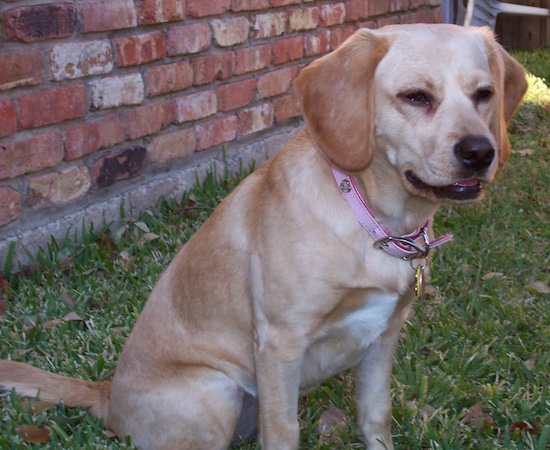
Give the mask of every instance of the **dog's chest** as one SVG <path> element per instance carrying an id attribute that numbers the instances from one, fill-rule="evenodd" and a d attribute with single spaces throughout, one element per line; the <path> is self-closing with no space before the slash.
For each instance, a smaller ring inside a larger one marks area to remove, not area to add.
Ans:
<path id="1" fill-rule="evenodd" d="M 338 319 L 326 324 L 319 330 L 317 337 L 307 351 L 302 372 L 302 389 L 307 389 L 320 383 L 325 379 L 357 364 L 362 358 L 370 345 L 387 329 L 391 317 L 400 299 L 400 294 L 394 293 L 374 292 L 365 297 L 364 303 L 360 307 L 352 309 Z"/>

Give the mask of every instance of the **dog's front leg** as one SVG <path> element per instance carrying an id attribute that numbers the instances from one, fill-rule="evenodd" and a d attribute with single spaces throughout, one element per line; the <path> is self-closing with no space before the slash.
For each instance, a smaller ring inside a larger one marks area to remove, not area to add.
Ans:
<path id="1" fill-rule="evenodd" d="M 294 450 L 298 448 L 299 442 L 298 405 L 300 372 L 302 357 L 296 357 L 296 350 L 295 343 L 288 343 L 288 336 L 283 337 L 278 333 L 271 334 L 256 349 L 256 375 L 258 391 L 259 411 L 259 428 L 261 448 L 265 450 Z"/>
<path id="2" fill-rule="evenodd" d="M 401 328 L 409 313 L 412 296 L 406 295 L 401 301 L 393 315 L 388 328 L 379 339 L 371 344 L 363 358 L 356 368 L 356 387 L 359 425 L 368 450 L 394 450 L 391 434 L 392 409 L 391 400 L 391 371 Z"/>

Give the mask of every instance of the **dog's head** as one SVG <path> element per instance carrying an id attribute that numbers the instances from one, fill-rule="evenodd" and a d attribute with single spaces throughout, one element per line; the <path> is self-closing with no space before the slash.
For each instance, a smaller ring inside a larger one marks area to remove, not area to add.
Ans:
<path id="1" fill-rule="evenodd" d="M 482 28 L 464 28 L 452 25 L 404 25 L 386 27 L 379 30 L 360 29 L 332 53 L 314 62 L 301 72 L 294 85 L 301 103 L 305 122 L 311 136 L 319 148 L 332 164 L 348 172 L 360 172 L 368 167 L 374 157 L 382 156 L 387 165 L 399 173 L 404 186 L 410 193 L 435 200 L 466 201 L 478 199 L 481 194 L 480 182 L 490 181 L 498 166 L 505 163 L 510 153 L 510 144 L 507 134 L 507 127 L 527 88 L 524 69 L 496 42 L 491 30 Z"/>

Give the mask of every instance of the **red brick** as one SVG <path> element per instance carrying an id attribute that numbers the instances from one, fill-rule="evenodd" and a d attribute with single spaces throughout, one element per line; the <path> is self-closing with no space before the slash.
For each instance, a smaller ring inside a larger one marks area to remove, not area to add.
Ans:
<path id="1" fill-rule="evenodd" d="M 65 129 L 62 134 L 65 152 L 65 160 L 73 160 L 95 152 L 101 149 L 108 148 L 117 144 L 125 141 L 126 137 L 124 127 L 117 114 L 91 121 L 82 123 Z"/>
<path id="2" fill-rule="evenodd" d="M 331 30 L 331 49 L 333 50 L 340 46 L 342 43 L 356 31 L 356 28 L 352 25 L 342 28 L 338 28 Z"/>
<path id="3" fill-rule="evenodd" d="M 202 17 L 214 15 L 218 15 L 223 14 L 229 11 L 231 0 L 187 0 L 187 12 L 190 17 Z"/>
<path id="4" fill-rule="evenodd" d="M 153 139 L 149 148 L 148 149 L 148 159 L 153 163 L 157 163 L 161 164 L 177 160 L 181 160 L 193 154 L 196 148 L 196 137 L 194 128 L 190 128 L 167 134 L 163 134 Z"/>
<path id="5" fill-rule="evenodd" d="M 113 68 L 113 58 L 110 41 L 106 40 L 100 40 L 98 41 L 76 42 L 57 45 L 49 52 L 50 69 L 54 80 L 59 81 L 67 79 L 76 79 L 82 77 L 99 74 L 103 74 L 111 72 Z"/>
<path id="6" fill-rule="evenodd" d="M 287 14 L 284 10 L 279 12 L 262 14 L 259 14 L 254 17 L 253 34 L 253 39 L 262 39 L 270 37 L 277 36 L 284 34 L 286 28 Z"/>
<path id="7" fill-rule="evenodd" d="M 26 49 L 28 50 L 17 51 L 0 54 L 0 91 L 10 90 L 17 87 L 38 85 L 44 82 L 44 77 L 42 65 L 42 58 L 39 49 Z"/>
<path id="8" fill-rule="evenodd" d="M 161 32 L 150 33 L 119 38 L 112 40 L 116 50 L 116 64 L 120 67 L 124 67 L 145 64 L 163 58 L 166 54 L 166 47 L 163 35 Z"/>
<path id="9" fill-rule="evenodd" d="M 148 135 L 153 134 L 167 127 L 175 121 L 175 109 L 172 101 L 168 101 L 143 106 L 125 111 L 121 113 L 121 120 L 125 126 L 128 138 L 132 140 Z"/>
<path id="10" fill-rule="evenodd" d="M 0 143 L 0 179 L 14 178 L 21 175 L 28 173 L 36 172 L 43 169 L 57 166 L 63 160 L 63 144 L 60 135 L 56 132 L 45 133 L 25 140 L 8 143 Z"/>
<path id="11" fill-rule="evenodd" d="M 76 22 L 76 12 L 74 6 L 69 3 L 52 3 L 41 5 L 27 6 L 11 9 L 3 13 L 4 31 L 7 40 L 18 40 L 27 43 L 67 37 L 71 36 L 75 30 Z"/>
<path id="12" fill-rule="evenodd" d="M 261 105 L 241 111 L 238 115 L 238 130 L 241 136 L 248 135 L 263 130 L 272 126 L 273 125 L 274 115 L 273 105 L 270 103 L 265 103 Z"/>
<path id="13" fill-rule="evenodd" d="M 127 105 L 141 104 L 144 99 L 144 94 L 145 88 L 142 77 L 140 73 L 132 73 L 132 74 L 102 78 L 90 82 L 91 92 L 91 105 L 92 109 L 105 109 Z"/>
<path id="14" fill-rule="evenodd" d="M 129 28 L 134 28 L 137 24 L 137 14 L 133 0 L 82 0 L 79 4 L 79 9 L 81 17 L 81 29 L 82 33 L 106 31 Z"/>
<path id="15" fill-rule="evenodd" d="M 21 209 L 21 197 L 19 193 L 15 190 L 10 187 L 0 187 L 0 226 L 3 226 L 15 220 L 19 217 Z"/>
<path id="16" fill-rule="evenodd" d="M 192 85 L 193 72 L 190 64 L 187 60 L 183 60 L 177 63 L 163 65 L 150 68 L 145 72 L 145 79 L 146 93 L 150 97 L 186 89 Z"/>
<path id="17" fill-rule="evenodd" d="M 196 125 L 195 129 L 197 137 L 197 150 L 203 150 L 234 140 L 236 136 L 237 128 L 237 116 L 231 115 Z"/>
<path id="18" fill-rule="evenodd" d="M 271 6 L 274 7 L 284 6 L 289 5 L 298 4 L 302 1 L 300 0 L 271 0 Z"/>
<path id="19" fill-rule="evenodd" d="M 369 18 L 369 4 L 373 1 L 386 1 L 384 0 L 372 0 L 367 2 L 363 0 L 345 0 L 346 18 L 347 21 L 354 21 Z"/>
<path id="20" fill-rule="evenodd" d="M 27 199 L 26 204 L 30 206 L 39 207 L 46 207 L 64 204 L 77 199 L 85 195 L 89 190 L 91 186 L 91 179 L 88 170 L 82 166 L 73 166 L 59 171 L 34 177 L 29 180 Z"/>
<path id="21" fill-rule="evenodd" d="M 6 137 L 11 135 L 15 133 L 17 129 L 16 117 L 15 110 L 13 103 L 9 100 L 0 100 L 0 138 Z"/>
<path id="22" fill-rule="evenodd" d="M 168 56 L 174 56 L 200 52 L 209 48 L 211 44 L 212 36 L 211 30 L 207 23 L 198 23 L 196 24 L 170 27 L 168 31 L 167 38 Z"/>
<path id="23" fill-rule="evenodd" d="M 261 99 L 278 95 L 286 92 L 289 90 L 293 77 L 293 68 L 286 68 L 280 70 L 272 71 L 259 77 L 258 84 L 258 88 L 259 98 Z"/>
<path id="24" fill-rule="evenodd" d="M 319 7 L 311 7 L 309 8 L 297 9 L 289 12 L 288 19 L 288 23 L 287 32 L 291 33 L 299 31 L 309 30 L 317 28 L 319 21 Z"/>
<path id="25" fill-rule="evenodd" d="M 355 11 L 363 16 L 355 18 L 362 19 L 375 16 L 387 14 L 390 9 L 390 5 L 391 1 L 383 0 L 371 0 L 369 3 L 368 16 L 364 16 L 364 11 L 359 12 L 358 5 L 354 5 Z M 348 11 L 348 19 L 350 18 L 350 14 Z"/>
<path id="26" fill-rule="evenodd" d="M 247 106 L 254 98 L 254 93 L 256 86 L 256 80 L 252 78 L 246 80 L 235 82 L 221 86 L 216 89 L 217 101 L 217 107 L 219 111 L 225 112 L 245 106 Z"/>
<path id="27" fill-rule="evenodd" d="M 211 83 L 217 80 L 224 80 L 230 78 L 233 73 L 233 52 L 224 52 L 222 53 L 199 57 L 194 58 L 192 61 L 193 71 L 193 85 L 202 85 Z"/>
<path id="28" fill-rule="evenodd" d="M 297 117 L 301 115 L 300 105 L 297 99 L 294 95 L 289 95 L 278 99 L 274 100 L 275 117 L 276 123 L 281 123 L 291 118 Z"/>
<path id="29" fill-rule="evenodd" d="M 169 22 L 182 20 L 185 16 L 185 0 L 161 0 L 160 2 L 157 0 L 134 0 L 136 6 L 139 24 L 146 25 Z"/>
<path id="30" fill-rule="evenodd" d="M 61 122 L 82 117 L 86 114 L 86 89 L 84 85 L 73 85 L 73 86 L 50 89 L 46 91 L 42 91 L 18 97 L 14 99 L 15 104 L 18 112 L 18 128 L 23 129 L 36 128 L 47 125 Z"/>
<path id="31" fill-rule="evenodd" d="M 231 10 L 236 12 L 241 11 L 264 10 L 269 8 L 269 0 L 232 0 L 231 5 Z"/>
<path id="32" fill-rule="evenodd" d="M 134 146 L 100 158 L 91 168 L 91 172 L 94 185 L 98 188 L 104 188 L 112 185 L 118 181 L 134 178 L 142 173 L 146 162 L 147 155 L 145 146 Z"/>
<path id="33" fill-rule="evenodd" d="M 226 47 L 231 46 L 245 42 L 248 36 L 250 25 L 247 18 L 243 17 L 236 17 L 238 18 L 216 19 L 211 21 L 211 25 L 214 32 L 214 38 L 217 44 L 222 47 Z"/>
<path id="34" fill-rule="evenodd" d="M 344 23 L 346 16 L 346 11 L 344 3 L 337 3 L 335 4 L 327 4 L 319 6 L 319 25 L 324 27 L 329 26 L 338 25 Z"/>
<path id="35" fill-rule="evenodd" d="M 390 13 L 403 11 L 408 9 L 406 8 L 408 8 L 412 9 L 410 4 L 408 0 L 391 0 L 389 3 L 389 11 Z M 438 3 L 439 7 L 440 3 Z"/>
<path id="36" fill-rule="evenodd" d="M 174 99 L 176 110 L 176 122 L 180 123 L 197 120 L 203 118 L 213 115 L 217 112 L 217 101 L 215 91 L 203 91 Z"/>
<path id="37" fill-rule="evenodd" d="M 268 45 L 262 45 L 253 47 L 240 49 L 235 51 L 234 66 L 234 74 L 238 75 L 263 69 L 271 64 L 271 47 Z"/>
<path id="38" fill-rule="evenodd" d="M 303 56 L 303 36 L 295 36 L 297 37 L 286 38 L 276 41 L 273 45 L 273 64 L 280 64 L 292 60 L 301 59 Z"/>
<path id="39" fill-rule="evenodd" d="M 330 52 L 331 48 L 331 30 L 325 30 L 317 34 L 304 35 L 304 56 L 307 57 L 319 55 L 324 54 Z"/>

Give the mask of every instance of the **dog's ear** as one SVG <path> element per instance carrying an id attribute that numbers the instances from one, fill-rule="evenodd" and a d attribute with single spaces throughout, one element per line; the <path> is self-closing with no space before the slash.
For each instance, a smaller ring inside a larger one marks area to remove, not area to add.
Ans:
<path id="1" fill-rule="evenodd" d="M 365 169 L 370 163 L 374 149 L 374 74 L 377 66 L 389 47 L 388 40 L 367 29 L 361 29 L 355 33 L 333 52 L 315 61 L 303 69 L 293 84 L 299 98 L 305 123 L 313 140 L 332 164 L 345 171 L 356 172 Z"/>
<path id="2" fill-rule="evenodd" d="M 508 126 L 518 107 L 527 89 L 526 72 L 524 68 L 513 58 L 507 53 L 501 45 L 496 42 L 491 32 L 487 33 L 489 44 L 489 58 L 490 66 L 495 78 L 496 84 L 495 100 L 496 112 L 492 118 L 490 126 L 492 132 L 498 141 L 499 149 L 499 166 L 504 166 L 508 159 L 511 151 L 511 146 L 507 131 Z"/>

